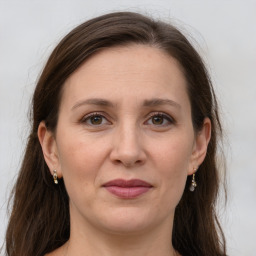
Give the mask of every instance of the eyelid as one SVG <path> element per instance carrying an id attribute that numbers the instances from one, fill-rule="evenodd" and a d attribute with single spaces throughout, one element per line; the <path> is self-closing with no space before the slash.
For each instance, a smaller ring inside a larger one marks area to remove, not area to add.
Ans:
<path id="1" fill-rule="evenodd" d="M 160 127 L 171 125 L 176 123 L 175 119 L 171 116 L 170 115 L 165 113 L 166 112 L 154 111 L 156 112 L 151 112 L 147 117 L 146 122 L 145 120 L 144 124 L 148 122 L 152 117 L 156 116 L 160 116 L 164 118 L 164 119 L 168 121 L 168 124 L 157 125 L 151 124 L 149 125 L 152 125 Z M 106 113 L 105 112 L 97 111 L 96 112 L 92 112 L 87 114 L 83 116 L 80 120 L 81 123 L 86 123 L 86 121 L 90 118 L 94 116 L 100 116 L 104 118 L 107 121 L 108 125 L 111 124 L 113 124 L 108 120 L 110 119 Z M 97 126 L 97 125 L 88 124 L 86 125 L 91 126 Z M 107 124 L 100 124 L 99 126 L 105 125 Z"/>
<path id="2" fill-rule="evenodd" d="M 169 123 L 170 124 L 165 125 L 158 125 L 159 127 L 164 126 L 171 125 L 171 124 L 175 124 L 176 122 L 174 118 L 168 114 L 164 113 L 165 112 L 161 112 L 155 111 L 157 112 L 151 112 L 148 117 L 146 121 L 147 123 L 152 117 L 156 116 L 160 116 L 166 119 Z M 156 124 L 155 126 L 157 126 Z"/>
<path id="3" fill-rule="evenodd" d="M 104 118 L 106 121 L 107 119 L 107 121 L 110 125 L 112 123 L 109 120 L 109 118 L 108 118 L 106 113 L 104 112 L 93 112 L 89 113 L 83 116 L 80 120 L 81 121 L 79 122 L 86 123 L 87 120 L 92 117 L 96 116 L 100 116 Z M 86 124 L 89 126 L 93 126 L 94 125 Z M 100 126 L 105 124 L 99 124 L 101 125 L 97 125 Z"/>

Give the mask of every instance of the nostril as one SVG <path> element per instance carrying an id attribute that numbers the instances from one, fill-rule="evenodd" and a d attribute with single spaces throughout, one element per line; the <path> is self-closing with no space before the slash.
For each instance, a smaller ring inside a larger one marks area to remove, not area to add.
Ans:
<path id="1" fill-rule="evenodd" d="M 122 165 L 126 167 L 131 167 L 135 165 L 137 165 L 135 166 L 141 165 L 145 162 L 146 158 L 146 154 L 141 144 L 137 141 L 130 139 L 131 138 L 125 140 L 123 139 L 121 144 L 120 142 L 115 144 L 114 145 L 110 153 L 110 160 L 116 165 Z"/>
<path id="2" fill-rule="evenodd" d="M 117 164 L 121 164 L 123 162 L 120 160 L 115 160 L 114 162 Z"/>
<path id="3" fill-rule="evenodd" d="M 141 160 L 138 160 L 134 161 L 119 161 L 123 163 L 122 164 L 126 167 L 131 167 L 135 165 L 139 165 L 143 163 L 143 161 Z"/>

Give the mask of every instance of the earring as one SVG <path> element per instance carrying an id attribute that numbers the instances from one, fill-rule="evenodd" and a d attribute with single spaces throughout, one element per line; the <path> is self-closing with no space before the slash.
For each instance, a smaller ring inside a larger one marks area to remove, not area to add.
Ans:
<path id="1" fill-rule="evenodd" d="M 58 184 L 58 180 L 57 171 L 55 170 L 53 170 L 53 179 L 55 184 Z"/>
<path id="2" fill-rule="evenodd" d="M 193 192 L 197 186 L 197 184 L 195 180 L 195 173 L 194 174 L 193 175 L 191 184 L 189 188 L 191 192 Z M 198 170 L 194 169 L 195 172 L 197 171 Z"/>

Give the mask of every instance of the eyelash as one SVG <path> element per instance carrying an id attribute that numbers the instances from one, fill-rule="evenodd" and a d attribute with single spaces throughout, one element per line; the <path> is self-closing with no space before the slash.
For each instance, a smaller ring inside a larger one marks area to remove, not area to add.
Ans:
<path id="1" fill-rule="evenodd" d="M 172 124 L 175 124 L 175 120 L 170 116 L 162 112 L 153 112 L 149 114 L 149 117 L 148 117 L 146 122 L 143 123 L 145 123 L 152 119 L 154 117 L 159 117 L 163 118 L 163 122 L 167 121 L 169 123 L 165 124 L 161 124 L 157 125 L 152 123 L 151 125 L 158 127 L 164 127 L 168 126 Z M 89 114 L 88 114 L 81 119 L 81 123 L 83 123 L 89 126 L 99 127 L 103 125 L 102 123 L 98 125 L 90 124 L 87 123 L 87 121 L 90 121 L 92 117 L 100 117 L 106 120 L 107 120 L 108 123 L 110 123 L 106 117 L 104 113 L 100 112 L 94 112 Z"/>
<path id="2" fill-rule="evenodd" d="M 152 124 L 152 125 L 162 127 L 168 126 L 172 124 L 175 124 L 175 120 L 170 116 L 162 112 L 152 112 L 151 114 L 150 112 L 149 119 L 148 117 L 147 122 L 154 117 L 160 117 L 167 121 L 169 123 L 165 124 L 156 125 Z"/>
<path id="3" fill-rule="evenodd" d="M 89 119 L 90 122 L 90 118 L 95 117 L 101 117 L 105 119 L 106 120 L 108 119 L 106 118 L 104 113 L 98 112 L 94 112 L 89 114 L 88 114 L 81 119 L 81 122 L 87 124 L 86 123 Z M 86 125 L 93 126 L 100 126 L 103 124 L 96 125 L 90 124 L 88 124 Z"/>

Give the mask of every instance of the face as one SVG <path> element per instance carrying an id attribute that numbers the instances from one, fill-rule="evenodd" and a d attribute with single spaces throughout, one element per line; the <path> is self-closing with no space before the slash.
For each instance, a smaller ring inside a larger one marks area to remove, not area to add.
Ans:
<path id="1" fill-rule="evenodd" d="M 39 131 L 39 136 L 45 155 L 50 170 L 56 169 L 59 177 L 63 177 L 70 200 L 71 223 L 75 226 L 83 226 L 96 228 L 102 231 L 115 233 L 148 231 L 158 227 L 165 227 L 171 231 L 174 211 L 182 195 L 187 177 L 203 160 L 207 144 L 206 132 L 202 132 L 197 136 L 192 126 L 190 102 L 186 90 L 186 81 L 176 60 L 158 49 L 149 46 L 133 45 L 132 46 L 111 48 L 102 51 L 93 56 L 82 65 L 65 83 L 61 102 L 57 127 L 55 137 L 41 124 Z"/>

